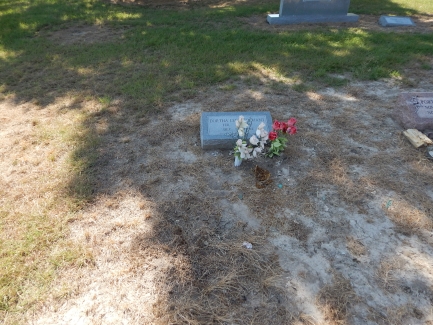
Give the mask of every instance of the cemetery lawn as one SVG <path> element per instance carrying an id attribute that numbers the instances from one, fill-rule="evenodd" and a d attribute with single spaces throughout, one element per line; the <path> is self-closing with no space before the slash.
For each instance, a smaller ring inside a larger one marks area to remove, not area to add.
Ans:
<path id="1" fill-rule="evenodd" d="M 401 134 L 402 128 L 393 120 L 393 109 L 399 92 L 433 90 L 433 1 L 420 0 L 352 0 L 350 11 L 360 15 L 360 23 L 283 26 L 266 25 L 266 13 L 278 13 L 278 1 L 249 1 L 147 2 L 141 5 L 91 0 L 0 0 L 0 321 L 5 324 L 120 323 L 149 324 L 433 324 L 433 167 L 421 149 L 414 149 Z M 289 148 L 280 158 L 245 162 L 236 170 L 228 150 L 204 151 L 200 149 L 199 120 L 202 111 L 256 111 L 269 110 L 274 119 L 298 118 L 299 133 L 291 138 Z M 377 24 L 380 14 L 412 16 L 416 27 L 383 28 Z M 252 170 L 256 164 L 272 172 L 273 184 L 257 190 Z M 245 241 L 253 244 L 251 251 L 241 245 Z"/>

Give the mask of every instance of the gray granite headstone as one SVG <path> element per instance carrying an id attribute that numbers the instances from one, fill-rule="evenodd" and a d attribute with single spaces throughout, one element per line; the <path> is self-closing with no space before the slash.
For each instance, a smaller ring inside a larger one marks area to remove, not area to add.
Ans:
<path id="1" fill-rule="evenodd" d="M 251 121 L 251 126 L 245 138 L 248 139 L 255 133 L 258 126 L 261 122 L 265 122 L 265 130 L 269 132 L 272 127 L 272 120 L 270 112 L 264 111 L 258 112 L 203 112 L 201 116 L 200 125 L 200 129 L 201 145 L 203 149 L 231 149 L 235 147 L 235 142 L 239 138 L 235 122 L 241 114 L 246 121 Z"/>
<path id="2" fill-rule="evenodd" d="M 269 24 L 278 24 L 282 25 L 286 24 L 309 23 L 336 22 L 358 22 L 359 16 L 354 14 L 348 13 L 350 2 L 350 0 L 280 0 L 280 5 L 279 14 L 270 14 L 266 17 Z"/>
<path id="3" fill-rule="evenodd" d="M 413 93 L 402 93 L 399 98 L 395 113 L 396 117 L 405 129 L 416 129 L 422 131 L 430 129 L 433 129 L 433 93 L 421 92 Z"/>
<path id="4" fill-rule="evenodd" d="M 415 26 L 415 24 L 410 17 L 390 16 L 386 16 L 382 15 L 379 20 L 379 24 L 385 27 L 402 26 Z"/>

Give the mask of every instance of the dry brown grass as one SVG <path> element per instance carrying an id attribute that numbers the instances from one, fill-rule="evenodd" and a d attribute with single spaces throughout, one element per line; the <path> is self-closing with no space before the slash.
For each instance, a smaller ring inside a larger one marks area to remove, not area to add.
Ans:
<path id="1" fill-rule="evenodd" d="M 409 303 L 404 305 L 400 306 L 393 307 L 386 310 L 386 316 L 387 314 L 386 320 L 388 324 L 399 325 L 405 325 L 411 322 L 409 319 L 412 318 L 418 320 L 418 321 L 422 319 L 424 315 L 423 312 L 418 309 L 412 304 Z"/>
<path id="2" fill-rule="evenodd" d="M 154 305 L 154 313 L 158 324 L 176 323 L 181 324 L 223 324 L 227 322 L 233 322 L 253 324 L 289 324 L 296 313 L 296 308 L 292 306 L 283 290 L 279 288 L 279 278 L 282 271 L 274 254 L 267 248 L 266 238 L 260 235 L 245 235 L 240 227 L 226 228 L 220 217 L 220 212 L 212 200 L 204 200 L 189 194 L 176 201 L 162 203 L 159 215 L 153 227 L 153 233 L 135 237 L 132 254 L 146 260 L 163 255 L 172 258 L 171 269 L 161 273 L 159 292 L 159 299 Z M 244 240 L 252 243 L 254 249 L 247 249 L 241 245 Z"/>
<path id="3" fill-rule="evenodd" d="M 317 302 L 321 307 L 326 319 L 327 324 L 344 324 L 348 323 L 348 319 L 350 316 L 350 307 L 356 303 L 358 299 L 353 289 L 350 281 L 339 274 L 334 274 L 334 278 L 332 283 L 324 286 L 320 291 L 317 297 Z"/>
<path id="4" fill-rule="evenodd" d="M 395 257 L 393 258 L 387 258 L 382 261 L 381 262 L 376 272 L 376 277 L 380 285 L 386 290 L 390 292 L 395 292 L 399 286 L 400 282 L 397 276 L 397 271 L 403 267 L 404 263 L 401 259 Z"/>
<path id="5" fill-rule="evenodd" d="M 367 249 L 361 241 L 351 236 L 347 237 L 346 238 L 346 245 L 350 253 L 354 256 L 358 257 L 366 254 L 367 253 Z"/>
<path id="6" fill-rule="evenodd" d="M 74 170 L 70 169 L 81 167 L 70 163 L 74 149 L 81 147 L 83 139 L 75 134 L 86 134 L 86 130 L 82 129 L 82 122 L 86 117 L 86 113 L 74 111 L 59 111 L 59 107 L 70 104 L 73 99 L 66 97 L 42 111 L 36 106 L 30 103 L 16 105 L 11 98 L 0 103 L 0 108 L 3 118 L 2 130 L 4 134 L 0 144 L 0 152 L 4 158 L 0 165 L 2 171 L 0 203 L 2 216 L 0 237 L 2 242 L 0 276 L 2 283 L 0 291 L 1 317 L 13 323 L 19 320 L 22 315 L 16 310 L 25 309 L 38 303 L 47 293 L 49 283 L 55 276 L 56 270 L 64 268 L 77 268 L 93 264 L 93 256 L 85 245 L 77 245 L 68 238 L 68 222 L 74 219 L 74 212 L 81 202 L 64 194 L 70 191 L 68 184 L 74 179 Z"/>
<path id="7" fill-rule="evenodd" d="M 40 35 L 46 36 L 50 40 L 61 45 L 82 44 L 88 44 L 101 43 L 109 41 L 115 41 L 120 42 L 124 35 L 125 30 L 121 30 L 117 29 L 109 28 L 105 26 L 98 26 L 94 25 L 92 26 L 84 25 L 80 26 L 75 25 L 68 28 L 53 32 L 45 33 L 47 32 L 42 32 Z"/>
<path id="8" fill-rule="evenodd" d="M 433 228 L 433 221 L 429 215 L 425 212 L 411 205 L 410 203 L 403 199 L 397 199 L 386 202 L 383 207 L 387 215 L 395 224 L 399 232 L 409 235 L 413 234 L 418 233 L 422 230 L 426 230 L 431 231 Z M 390 202 L 391 205 L 389 207 L 385 207 Z"/>
<path id="9" fill-rule="evenodd" d="M 292 324 L 294 325 L 319 325 L 319 323 L 311 316 L 303 313 L 302 312 L 300 316 L 299 314 L 299 319 Z"/>

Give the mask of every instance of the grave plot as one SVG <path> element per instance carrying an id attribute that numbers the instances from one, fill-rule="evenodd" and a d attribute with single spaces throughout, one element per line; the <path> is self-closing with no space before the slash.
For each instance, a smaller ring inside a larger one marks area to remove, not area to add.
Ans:
<path id="1" fill-rule="evenodd" d="M 169 107 L 165 114 L 139 123 L 127 114 L 119 121 L 123 126 L 103 140 L 105 151 L 96 164 L 97 195 L 95 201 L 72 226 L 73 241 L 87 242 L 95 257 L 95 267 L 67 273 L 54 287 L 69 286 L 76 294 L 65 300 L 50 299 L 44 312 L 35 317 L 35 323 L 44 324 L 102 319 L 106 323 L 121 321 L 161 324 L 176 323 L 301 324 L 307 322 L 314 324 L 422 324 L 433 319 L 429 310 L 433 296 L 430 289 L 433 282 L 431 237 L 432 181 L 431 163 L 401 135 L 400 125 L 392 118 L 398 96 L 405 90 L 392 83 L 376 82 L 355 82 L 343 91 L 328 88 L 302 93 L 290 90 L 274 92 L 264 80 L 262 84 L 247 86 L 238 83 L 235 90 L 227 91 L 216 88 L 208 91 L 203 96 Z M 288 147 L 280 157 L 246 160 L 236 169 L 230 149 L 201 149 L 200 122 L 203 112 L 215 111 L 217 106 L 219 114 L 252 112 L 258 116 L 267 108 L 273 119 L 297 118 L 298 133 L 289 139 Z"/>

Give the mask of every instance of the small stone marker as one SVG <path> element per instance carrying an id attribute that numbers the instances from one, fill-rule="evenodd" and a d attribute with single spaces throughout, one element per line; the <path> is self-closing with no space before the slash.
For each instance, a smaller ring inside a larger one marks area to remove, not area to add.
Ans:
<path id="1" fill-rule="evenodd" d="M 270 14 L 266 17 L 269 24 L 277 24 L 282 25 L 286 24 L 309 23 L 336 22 L 358 22 L 359 16 L 354 14 L 348 13 L 350 2 L 350 0 L 280 0 L 280 5 L 279 14 Z"/>
<path id="2" fill-rule="evenodd" d="M 247 121 L 251 120 L 252 124 L 245 139 L 249 139 L 255 133 L 258 126 L 261 122 L 265 122 L 265 130 L 269 132 L 272 127 L 272 119 L 270 113 L 265 111 L 259 112 L 203 112 L 201 116 L 200 127 L 200 131 L 201 145 L 203 149 L 231 149 L 235 147 L 235 142 L 239 138 L 235 122 L 241 114 L 245 119 Z"/>
<path id="3" fill-rule="evenodd" d="M 405 129 L 416 129 L 422 131 L 429 129 L 433 129 L 433 93 L 424 93 L 421 92 L 417 93 L 402 93 L 399 98 L 398 103 L 395 114 L 397 118 L 401 123 Z"/>
<path id="4" fill-rule="evenodd" d="M 415 24 L 410 17 L 390 16 L 386 16 L 382 15 L 379 20 L 379 24 L 385 27 L 402 26 L 415 26 Z"/>

